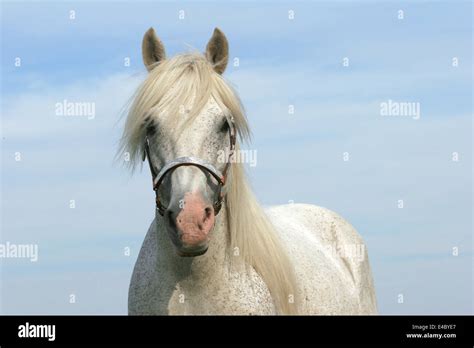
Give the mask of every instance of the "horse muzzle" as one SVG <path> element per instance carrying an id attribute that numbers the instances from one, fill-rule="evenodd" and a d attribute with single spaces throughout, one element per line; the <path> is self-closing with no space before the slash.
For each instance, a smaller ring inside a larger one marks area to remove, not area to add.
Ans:
<path id="1" fill-rule="evenodd" d="M 207 251 L 210 235 L 215 223 L 215 215 L 213 206 L 205 203 L 200 194 L 196 193 L 186 193 L 183 200 L 183 205 L 180 211 L 176 214 L 170 209 L 166 210 L 165 215 L 171 240 L 176 248 L 177 254 L 181 256 L 198 256 L 203 254 Z"/>

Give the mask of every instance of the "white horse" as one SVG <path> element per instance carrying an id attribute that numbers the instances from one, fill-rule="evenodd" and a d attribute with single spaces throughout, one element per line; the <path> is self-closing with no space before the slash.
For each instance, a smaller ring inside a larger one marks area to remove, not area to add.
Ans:
<path id="1" fill-rule="evenodd" d="M 249 139 L 249 130 L 239 98 L 222 77 L 228 61 L 228 42 L 223 33 L 216 27 L 204 54 L 182 54 L 166 60 L 164 47 L 151 27 L 144 36 L 142 50 L 144 62 L 150 74 L 137 91 L 126 122 L 121 150 L 129 154 L 132 167 L 147 157 L 150 165 L 157 202 L 156 216 L 147 233 L 136 263 L 130 284 L 128 306 L 130 314 L 371 314 L 377 313 L 374 287 L 366 249 L 362 239 L 352 226 L 337 214 L 324 208 L 305 204 L 292 204 L 274 207 L 264 211 L 258 203 L 247 182 L 242 165 L 232 160 L 232 152 L 240 150 L 234 138 Z"/>

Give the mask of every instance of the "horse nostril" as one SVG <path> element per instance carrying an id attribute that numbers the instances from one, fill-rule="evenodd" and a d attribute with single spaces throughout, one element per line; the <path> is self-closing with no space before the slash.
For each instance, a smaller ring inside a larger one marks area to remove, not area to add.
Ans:
<path id="1" fill-rule="evenodd" d="M 205 213 L 205 219 L 203 220 L 206 220 L 210 218 L 213 213 L 213 208 L 211 207 L 206 207 L 204 211 Z"/>

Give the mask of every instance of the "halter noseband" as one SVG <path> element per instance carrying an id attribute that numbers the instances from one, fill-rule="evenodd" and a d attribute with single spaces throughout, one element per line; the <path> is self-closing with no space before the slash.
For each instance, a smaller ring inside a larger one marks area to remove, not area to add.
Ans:
<path id="1" fill-rule="evenodd" d="M 227 122 L 229 123 L 230 147 L 229 155 L 222 173 L 210 163 L 195 157 L 179 157 L 169 162 L 157 173 L 151 161 L 149 142 L 148 137 L 145 138 L 143 161 L 147 158 L 152 176 L 153 184 L 153 190 L 155 191 L 156 203 L 156 208 L 160 215 L 163 216 L 166 209 L 162 204 L 159 198 L 159 188 L 166 175 L 181 166 L 195 166 L 206 171 L 216 179 L 218 183 L 217 198 L 213 203 L 214 213 L 216 215 L 218 214 L 222 206 L 225 195 L 222 190 L 226 183 L 227 177 L 227 172 L 230 165 L 230 161 L 235 149 L 236 137 L 235 124 L 227 117 Z"/>

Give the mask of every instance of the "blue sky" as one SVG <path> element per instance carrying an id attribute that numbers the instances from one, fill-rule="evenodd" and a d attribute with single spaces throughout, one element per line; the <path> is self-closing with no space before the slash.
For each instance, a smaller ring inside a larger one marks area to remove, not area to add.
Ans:
<path id="1" fill-rule="evenodd" d="M 122 128 L 121 111 L 145 75 L 140 50 L 142 35 L 152 25 L 164 42 L 168 56 L 193 48 L 203 50 L 216 25 L 222 29 L 230 41 L 231 58 L 239 58 L 240 66 L 230 65 L 224 75 L 237 89 L 246 108 L 254 137 L 249 147 L 258 151 L 258 166 L 247 168 L 255 190 L 263 205 L 283 204 L 290 200 L 324 206 L 339 213 L 354 225 L 367 243 L 376 286 L 379 308 L 382 314 L 448 314 L 473 313 L 472 242 L 472 3 L 464 1 L 416 2 L 276 2 L 202 2 L 91 2 L 2 2 L 2 58 L 1 242 L 39 244 L 39 262 L 1 258 L 0 313 L 14 314 L 125 314 L 129 279 L 139 248 L 155 211 L 147 167 L 132 176 L 113 160 Z M 420 103 L 421 119 L 380 116 L 380 103 L 389 100 Z M 96 103 L 96 118 L 55 116 L 55 105 L 65 99 Z M 15 57 L 21 57 L 22 67 L 14 67 Z M 288 104 L 295 105 L 295 114 L 288 115 Z M 459 152 L 459 162 L 452 162 L 452 152 Z M 76 303 L 69 304 L 69 294 L 76 294 Z M 343 57 L 349 57 L 349 67 L 342 67 Z M 288 20 L 288 10 L 296 12 L 294 20 Z M 132 65 L 126 68 L 122 62 L 128 56 Z M 15 161 L 15 152 L 22 153 L 22 162 Z M 76 209 L 69 209 L 69 200 L 76 200 Z M 124 256 L 124 247 L 131 247 L 131 256 Z M 452 256 L 452 247 L 459 247 L 459 256 Z M 185 20 L 177 18 L 180 10 L 185 10 Z M 452 57 L 457 57 L 460 65 L 452 67 Z M 397 208 L 398 199 L 404 200 L 404 209 Z M 399 9 L 404 11 L 404 20 L 397 19 Z M 343 152 L 349 152 L 350 161 L 343 161 Z M 75 20 L 69 20 L 70 10 L 75 10 Z M 405 303 L 398 303 L 398 294 L 403 294 Z"/>

